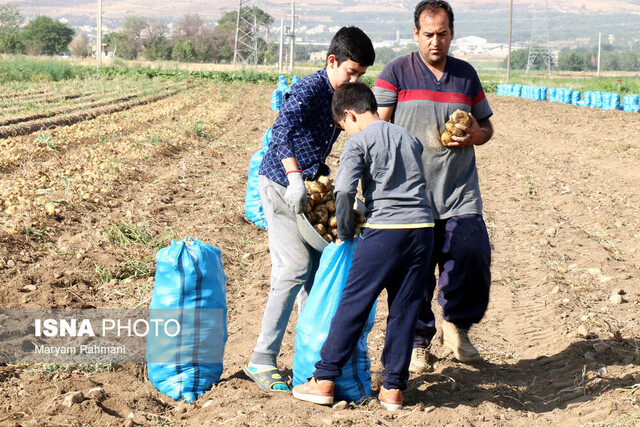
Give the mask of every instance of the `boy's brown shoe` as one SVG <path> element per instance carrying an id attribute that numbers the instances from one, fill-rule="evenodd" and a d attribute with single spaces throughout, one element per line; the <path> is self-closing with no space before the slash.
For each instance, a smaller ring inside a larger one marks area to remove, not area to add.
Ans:
<path id="1" fill-rule="evenodd" d="M 378 399 L 381 404 L 386 407 L 387 410 L 394 411 L 402 409 L 403 403 L 403 397 L 402 392 L 398 389 L 394 389 L 388 390 L 381 386 L 379 394 Z"/>
<path id="2" fill-rule="evenodd" d="M 317 380 L 312 377 L 308 381 L 293 388 L 293 396 L 298 399 L 322 405 L 329 405 L 333 404 L 334 398 L 334 382 L 327 380 Z"/>
<path id="3" fill-rule="evenodd" d="M 471 343 L 468 336 L 468 331 L 457 327 L 455 324 L 443 320 L 442 327 L 442 342 L 444 347 L 452 351 L 455 358 L 462 362 L 471 362 L 481 360 L 481 357 L 477 349 Z"/>

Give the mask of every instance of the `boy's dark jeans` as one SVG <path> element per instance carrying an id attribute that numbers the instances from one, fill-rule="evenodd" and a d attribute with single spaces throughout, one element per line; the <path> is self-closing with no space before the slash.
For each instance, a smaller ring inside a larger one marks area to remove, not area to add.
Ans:
<path id="1" fill-rule="evenodd" d="M 350 357 L 362 332 L 373 304 L 383 289 L 387 288 L 389 312 L 386 331 L 385 346 L 382 354 L 383 374 L 383 384 L 386 389 L 405 389 L 409 375 L 408 368 L 410 361 L 416 321 L 424 295 L 433 240 L 433 228 L 412 229 L 364 229 L 362 237 L 356 248 L 352 264 L 342 297 L 331 323 L 329 334 L 321 350 L 321 360 L 316 363 L 314 375 L 316 379 L 334 379 L 341 375 L 341 369 Z"/>

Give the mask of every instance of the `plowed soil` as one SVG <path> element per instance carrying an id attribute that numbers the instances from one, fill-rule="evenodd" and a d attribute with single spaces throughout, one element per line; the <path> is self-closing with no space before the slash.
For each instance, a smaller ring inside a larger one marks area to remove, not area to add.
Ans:
<path id="1" fill-rule="evenodd" d="M 638 425 L 640 421 L 640 215 L 640 117 L 634 114 L 491 96 L 496 134 L 489 143 L 476 149 L 487 224 L 493 246 L 491 303 L 484 320 L 469 333 L 484 359 L 476 364 L 460 364 L 435 343 L 432 349 L 433 372 L 411 377 L 403 411 L 389 412 L 377 404 L 331 408 L 295 401 L 290 395 L 262 393 L 241 371 L 255 344 L 269 287 L 270 263 L 266 232 L 244 219 L 244 200 L 248 162 L 276 115 L 269 108 L 272 85 L 210 85 L 201 87 L 179 113 L 180 117 L 207 117 L 204 135 L 191 135 L 186 146 L 168 145 L 136 163 L 134 170 L 125 169 L 111 184 L 110 200 L 99 204 L 80 203 L 54 216 L 39 215 L 38 233 L 18 230 L 9 217 L 1 217 L 6 229 L 0 231 L 0 307 L 74 307 L 127 308 L 149 303 L 152 276 L 103 281 L 96 267 L 115 269 L 128 259 L 153 259 L 156 249 L 145 246 L 120 246 L 107 239 L 106 232 L 119 221 L 148 224 L 154 234 L 171 227 L 179 237 L 194 236 L 221 248 L 227 281 L 229 335 L 221 381 L 192 404 L 177 402 L 157 391 L 146 378 L 145 365 L 125 364 L 108 368 L 0 365 L 0 424 L 5 425 L 341 425 L 541 425 Z M 375 394 L 379 389 L 386 303 L 381 299 L 369 343 Z M 296 317 L 294 311 L 279 360 L 283 373 L 290 377 Z M 177 119 L 167 116 L 166 122 L 140 123 L 141 129 L 160 133 Z M 62 405 L 67 393 L 81 391 L 87 399 L 70 406 Z M 220 97 L 216 111 L 205 111 L 207 97 Z M 335 173 L 343 135 L 329 160 Z M 14 167 L 2 179 L 18 177 L 26 163 Z M 115 123 L 141 107 L 109 116 Z M 55 153 L 55 162 L 65 164 L 65 153 Z M 99 386 L 105 393 L 88 393 Z M 86 140 L 88 149 L 99 141 Z"/>

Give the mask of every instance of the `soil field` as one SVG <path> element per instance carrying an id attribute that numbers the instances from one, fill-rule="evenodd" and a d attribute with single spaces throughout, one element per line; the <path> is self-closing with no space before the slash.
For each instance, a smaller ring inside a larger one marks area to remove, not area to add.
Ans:
<path id="1" fill-rule="evenodd" d="M 330 408 L 296 401 L 289 395 L 263 394 L 241 371 L 255 344 L 269 287 L 270 264 L 266 232 L 244 219 L 244 200 L 248 162 L 277 114 L 269 109 L 272 85 L 201 83 L 155 102 L 38 134 L 1 139 L 0 172 L 0 308 L 129 308 L 147 305 L 152 294 L 155 253 L 172 238 L 197 237 L 220 248 L 227 278 L 228 338 L 221 381 L 192 404 L 176 402 L 157 391 L 147 379 L 145 365 L 38 365 L 11 364 L 0 366 L 0 425 L 8 425 L 313 425 L 447 425 L 456 426 L 511 425 L 596 425 L 631 426 L 640 424 L 640 209 L 640 117 L 631 113 L 598 110 L 489 95 L 496 132 L 492 141 L 476 150 L 487 224 L 493 248 L 491 304 L 483 321 L 469 333 L 483 356 L 482 363 L 460 364 L 435 343 L 432 349 L 433 372 L 411 377 L 403 411 L 389 412 L 375 403 Z M 374 393 L 379 390 L 386 303 L 381 298 L 369 341 Z M 294 311 L 279 360 L 285 376 L 291 376 L 296 315 Z M 85 400 L 65 406 L 64 397 L 80 390 Z M 343 138 L 328 160 L 335 174 Z"/>

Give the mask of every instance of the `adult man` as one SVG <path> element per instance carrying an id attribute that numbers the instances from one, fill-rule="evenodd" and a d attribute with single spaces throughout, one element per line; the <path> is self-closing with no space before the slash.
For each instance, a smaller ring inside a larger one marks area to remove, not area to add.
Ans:
<path id="1" fill-rule="evenodd" d="M 435 221 L 435 236 L 427 289 L 418 321 L 410 372 L 424 372 L 428 370 L 428 348 L 436 330 L 431 304 L 436 284 L 435 267 L 439 269 L 439 290 L 438 299 L 443 311 L 442 338 L 444 347 L 452 351 L 459 361 L 468 362 L 480 359 L 480 354 L 470 341 L 467 334 L 469 328 L 483 317 L 488 304 L 490 281 L 490 262 L 491 252 L 488 234 L 482 216 L 482 201 L 479 188 L 474 146 L 486 143 L 493 136 L 493 128 L 489 119 L 492 113 L 476 72 L 470 64 L 447 55 L 454 32 L 452 9 L 446 1 L 424 0 L 417 4 L 414 13 L 414 39 L 418 45 L 418 51 L 395 59 L 387 64 L 376 81 L 374 90 L 379 106 L 380 117 L 404 127 L 421 140 L 425 148 L 422 156 L 430 201 Z M 458 108 L 472 113 L 472 126 L 455 125 L 466 133 L 461 137 L 453 137 L 453 142 L 445 147 L 440 141 L 447 119 Z"/>

